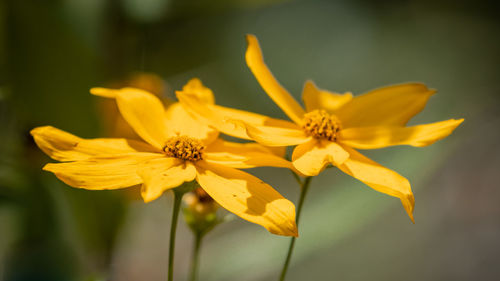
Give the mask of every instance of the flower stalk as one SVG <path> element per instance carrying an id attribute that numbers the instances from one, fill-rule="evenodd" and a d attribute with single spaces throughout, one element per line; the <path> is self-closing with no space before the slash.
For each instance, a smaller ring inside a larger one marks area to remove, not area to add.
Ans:
<path id="1" fill-rule="evenodd" d="M 182 192 L 176 192 L 174 189 L 174 200 L 172 216 L 170 232 L 169 252 L 168 271 L 168 281 L 172 281 L 173 279 L 174 258 L 175 250 L 176 231 L 178 219 L 179 212 L 181 204 L 182 197 L 184 193 Z"/>
<path id="2" fill-rule="evenodd" d="M 301 186 L 301 190 L 300 192 L 298 206 L 297 205 L 296 222 L 297 226 L 298 226 L 301 213 L 305 198 L 309 189 L 312 177 L 307 177 L 303 180 L 305 181 L 300 181 L 296 175 L 296 177 L 298 181 Z M 296 239 L 296 237 L 291 237 L 287 255 L 279 280 L 284 281 L 286 276 L 293 252 Z"/>
<path id="3" fill-rule="evenodd" d="M 174 260 L 175 250 L 176 231 L 178 219 L 179 214 L 182 201 L 184 194 L 192 190 L 196 185 L 192 182 L 188 182 L 190 183 L 185 183 L 178 187 L 173 189 L 174 197 L 174 201 L 172 215 L 170 231 L 169 251 L 168 272 L 168 276 L 167 281 L 173 281 Z"/>
<path id="4" fill-rule="evenodd" d="M 196 232 L 194 238 L 194 244 L 193 251 L 191 259 L 191 268 L 189 280 L 192 281 L 196 281 L 198 276 L 199 261 L 200 247 L 201 249 L 202 240 L 204 236 L 204 233 L 200 232 Z"/>

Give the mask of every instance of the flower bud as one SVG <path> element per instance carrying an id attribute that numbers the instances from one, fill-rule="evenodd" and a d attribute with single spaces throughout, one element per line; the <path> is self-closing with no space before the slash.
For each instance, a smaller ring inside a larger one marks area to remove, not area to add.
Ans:
<path id="1" fill-rule="evenodd" d="M 193 232 L 200 234 L 204 234 L 212 229 L 216 225 L 221 221 L 217 217 L 217 213 L 218 205 L 201 187 L 197 187 L 194 191 L 187 193 L 183 196 L 183 201 L 185 206 L 183 210 L 185 220 Z"/>

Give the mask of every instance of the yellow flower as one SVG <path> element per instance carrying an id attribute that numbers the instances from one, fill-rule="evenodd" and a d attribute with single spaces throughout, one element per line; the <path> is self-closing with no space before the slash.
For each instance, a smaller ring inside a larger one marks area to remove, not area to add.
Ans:
<path id="1" fill-rule="evenodd" d="M 293 166 L 302 174 L 308 176 L 318 175 L 327 165 L 332 164 L 347 174 L 356 178 L 377 191 L 399 198 L 413 222 L 414 197 L 408 180 L 395 172 L 382 166 L 359 153 L 356 149 L 373 149 L 396 145 L 409 145 L 417 147 L 427 146 L 449 135 L 464 119 L 448 120 L 429 124 L 406 127 L 408 120 L 421 111 L 434 91 L 419 83 L 410 83 L 380 88 L 356 97 L 350 93 L 340 94 L 318 89 L 311 80 L 306 82 L 303 91 L 304 109 L 274 77 L 264 62 L 261 50 L 256 37 L 252 35 L 247 36 L 248 48 L 246 54 L 246 62 L 259 83 L 271 98 L 286 114 L 293 122 L 275 119 L 252 113 L 200 103 L 194 94 L 177 93 L 178 98 L 193 115 L 204 120 L 224 133 L 241 138 L 252 139 L 266 146 L 286 146 L 297 145 L 292 154 Z"/>
<path id="2" fill-rule="evenodd" d="M 144 141 L 114 138 L 90 139 L 83 139 L 49 126 L 35 128 L 31 132 L 38 146 L 52 158 L 65 163 L 49 163 L 43 169 L 52 172 L 61 180 L 70 186 L 93 190 L 117 189 L 142 184 L 141 194 L 145 202 L 149 202 L 157 198 L 165 191 L 194 180 L 222 207 L 246 220 L 261 225 L 274 234 L 290 236 L 297 236 L 294 205 L 282 196 L 270 186 L 257 178 L 235 168 L 250 168 L 260 166 L 291 167 L 290 162 L 273 154 L 270 150 L 255 143 L 247 144 L 232 143 L 218 138 L 217 131 L 192 119 L 179 103 L 174 103 L 165 110 L 160 100 L 155 96 L 143 90 L 132 88 L 124 88 L 117 90 L 98 88 L 92 88 L 91 93 L 98 96 L 115 99 L 122 116 L 134 130 Z M 199 100 L 212 104 L 214 101 L 212 92 L 201 84 L 199 80 L 193 79 L 182 89 L 197 91 Z"/>

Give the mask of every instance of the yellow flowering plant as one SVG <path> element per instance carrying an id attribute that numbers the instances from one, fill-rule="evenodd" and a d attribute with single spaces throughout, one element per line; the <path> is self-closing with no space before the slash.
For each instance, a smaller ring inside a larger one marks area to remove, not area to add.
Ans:
<path id="1" fill-rule="evenodd" d="M 428 100 L 436 91 L 420 83 L 409 83 L 384 87 L 356 96 L 348 92 L 342 94 L 320 89 L 311 81 L 306 81 L 302 92 L 303 106 L 277 81 L 265 63 L 257 38 L 248 34 L 246 57 L 247 65 L 263 89 L 290 119 L 290 121 L 217 105 L 212 91 L 194 77 L 176 95 L 179 101 L 170 103 L 166 107 L 158 97 L 148 91 L 130 87 L 117 89 L 99 88 L 90 89 L 93 95 L 109 99 L 121 117 L 114 116 L 128 131 L 127 138 L 106 138 L 84 139 L 50 126 L 37 127 L 31 131 L 37 145 L 51 158 L 61 163 L 47 163 L 43 169 L 52 173 L 63 182 L 73 187 L 94 190 L 118 189 L 141 185 L 141 196 L 146 203 L 159 198 L 165 191 L 173 190 L 174 199 L 170 234 L 168 280 L 173 280 L 173 262 L 177 221 L 183 196 L 185 204 L 184 218 L 195 236 L 191 280 L 196 280 L 199 251 L 203 236 L 219 222 L 216 212 L 219 206 L 250 222 L 263 226 L 271 233 L 284 236 L 292 236 L 280 280 L 285 279 L 298 232 L 297 227 L 305 198 L 312 178 L 331 165 L 380 192 L 399 198 L 413 223 L 414 196 L 409 182 L 406 178 L 362 155 L 358 149 L 375 149 L 398 145 L 421 147 L 429 145 L 448 136 L 462 123 L 464 119 L 452 119 L 423 125 L 407 126 L 407 122 L 424 108 Z M 262 166 L 287 168 L 293 172 L 301 188 L 297 208 L 270 186 L 251 174 L 240 170 Z M 235 137 L 256 142 L 240 143 L 223 140 L 219 132 Z M 294 145 L 291 161 L 284 159 L 285 148 Z"/>
<path id="2" fill-rule="evenodd" d="M 301 207 L 312 176 L 316 176 L 330 164 L 378 191 L 400 199 L 409 217 L 413 221 L 414 198 L 409 181 L 406 178 L 362 155 L 355 149 L 374 149 L 398 145 L 408 145 L 416 147 L 426 146 L 447 137 L 464 119 L 453 119 L 424 125 L 406 126 L 407 122 L 422 110 L 430 97 L 436 92 L 420 83 L 409 83 L 383 87 L 355 97 L 350 93 L 339 94 L 320 89 L 311 81 L 307 81 L 304 86 L 302 96 L 305 108 L 301 106 L 275 78 L 265 63 L 257 38 L 253 35 L 247 35 L 246 63 L 263 89 L 292 121 L 279 120 L 253 113 L 213 105 L 201 102 L 195 93 L 178 92 L 177 97 L 184 106 L 195 118 L 217 128 L 223 133 L 240 138 L 252 140 L 269 147 L 295 146 L 291 158 L 294 171 L 307 178 L 300 182 L 302 188 L 297 210 L 297 223 L 300 216 Z M 296 238 L 292 238 L 281 278 L 284 279 Z"/>
<path id="3" fill-rule="evenodd" d="M 169 280 L 172 280 L 173 256 L 176 223 L 182 195 L 186 192 L 199 186 L 222 207 L 248 221 L 261 225 L 273 234 L 288 236 L 298 236 L 295 220 L 295 206 L 270 186 L 259 179 L 238 169 L 268 166 L 291 168 L 291 163 L 279 156 L 274 151 L 255 143 L 235 143 L 221 139 L 217 130 L 193 119 L 179 103 L 173 103 L 166 110 L 159 98 L 148 92 L 134 88 L 111 89 L 101 88 L 92 88 L 91 93 L 97 96 L 114 99 L 122 116 L 142 140 L 110 138 L 84 139 L 50 126 L 39 127 L 30 131 L 37 145 L 53 159 L 63 163 L 47 163 L 43 169 L 53 173 L 62 181 L 73 187 L 95 190 L 119 189 L 141 184 L 141 194 L 145 202 L 153 201 L 170 189 L 174 190 L 174 206 L 170 242 Z M 214 98 L 211 90 L 203 86 L 200 80 L 192 79 L 183 87 L 183 91 L 197 93 L 198 100 L 210 104 L 214 104 Z"/>

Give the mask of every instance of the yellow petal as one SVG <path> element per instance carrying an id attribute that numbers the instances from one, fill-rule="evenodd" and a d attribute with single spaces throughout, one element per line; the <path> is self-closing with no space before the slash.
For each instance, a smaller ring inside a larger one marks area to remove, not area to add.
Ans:
<path id="1" fill-rule="evenodd" d="M 90 93 L 97 96 L 108 98 L 116 98 L 120 91 L 119 89 L 112 89 L 97 87 L 95 87 L 90 89 Z"/>
<path id="2" fill-rule="evenodd" d="M 161 149 L 167 138 L 167 132 L 164 121 L 165 116 L 163 104 L 156 96 L 146 91 L 134 88 L 123 88 L 119 90 L 109 90 L 101 88 L 94 88 L 90 90 L 92 94 L 107 97 L 113 97 L 116 99 L 118 107 L 122 116 L 140 137 L 144 140 L 157 148 Z"/>
<path id="3" fill-rule="evenodd" d="M 267 154 L 272 153 L 278 155 L 282 154 L 280 153 L 276 154 L 272 149 L 272 147 L 267 147 L 254 142 L 239 143 L 227 141 L 219 138 L 207 147 L 205 151 L 207 153 L 214 153 L 212 154 L 226 152 L 237 154 L 243 154 L 249 152 L 258 152 Z"/>
<path id="4" fill-rule="evenodd" d="M 359 153 L 353 149 L 346 147 L 343 148 L 351 155 L 342 165 L 338 166 L 342 171 L 354 177 L 377 191 L 396 197 L 400 198 L 403 205 L 411 220 L 414 222 L 413 216 L 414 202 L 414 198 L 409 181 L 397 173 L 389 169 L 384 167 Z"/>
<path id="5" fill-rule="evenodd" d="M 212 90 L 204 86 L 200 79 L 196 78 L 192 78 L 194 79 L 189 80 L 187 84 L 183 86 L 182 92 L 185 93 L 189 94 L 194 95 L 204 103 L 212 104 L 216 103 L 215 102 L 214 96 Z"/>
<path id="6" fill-rule="evenodd" d="M 234 121 L 237 126 L 245 126 L 248 135 L 254 140 L 263 145 L 268 146 L 287 146 L 300 144 L 308 141 L 312 138 L 305 134 L 303 130 L 278 127 L 262 126 L 254 126 L 246 123 Z"/>
<path id="7" fill-rule="evenodd" d="M 297 228 L 295 222 L 295 205 L 283 197 L 269 185 L 263 182 L 259 179 L 247 173 L 234 169 L 207 163 L 203 161 L 196 162 L 197 174 L 197 180 L 200 185 L 216 202 L 229 211 L 248 221 L 261 225 L 273 234 L 288 236 L 298 236 Z"/>
<path id="8" fill-rule="evenodd" d="M 332 113 L 341 107 L 352 99 L 352 94 L 350 93 L 340 94 L 331 92 L 324 90 L 318 89 L 314 83 L 310 80 L 305 83 L 302 96 L 306 109 L 309 112 L 313 110 L 320 109 L 326 110 L 327 112 Z"/>
<path id="9" fill-rule="evenodd" d="M 285 157 L 286 156 L 287 148 L 286 146 L 280 146 L 282 147 L 274 146 L 276 147 L 263 146 L 272 152 L 271 153 L 275 154 L 274 155 L 281 157 Z M 256 143 L 256 145 L 261 145 Z"/>
<path id="10" fill-rule="evenodd" d="M 175 103 L 167 108 L 165 115 L 165 119 L 167 130 L 168 136 L 188 136 L 197 139 L 202 140 L 206 144 L 208 144 L 215 140 L 218 136 L 218 131 L 204 123 L 196 120 L 188 113 L 180 103 Z"/>
<path id="11" fill-rule="evenodd" d="M 192 163 L 175 158 L 157 158 L 142 164 L 137 172 L 144 182 L 141 189 L 141 195 L 146 203 L 154 200 L 161 196 L 163 192 L 169 189 L 177 187 L 185 182 L 189 182 L 194 180 L 196 176 L 196 170 Z"/>
<path id="12" fill-rule="evenodd" d="M 221 139 L 219 139 L 208 146 L 204 153 L 204 158 L 206 162 L 220 164 L 224 166 L 235 168 L 250 168 L 266 166 L 277 167 L 292 168 L 291 163 L 285 159 L 276 155 L 268 148 L 255 143 L 237 143 L 225 141 Z"/>
<path id="13" fill-rule="evenodd" d="M 35 141 L 42 151 L 43 151 L 50 157 L 55 160 L 62 161 L 74 161 L 88 159 L 89 157 L 106 154 L 112 154 L 134 152 L 157 152 L 158 150 L 146 143 L 134 140 L 120 139 L 109 139 L 105 138 L 95 139 L 83 139 L 66 132 L 50 126 L 44 126 L 33 129 L 31 133 Z"/>
<path id="14" fill-rule="evenodd" d="M 457 120 L 453 119 L 429 124 L 407 127 L 372 127 L 352 128 L 346 129 L 341 131 L 341 142 L 346 145 L 356 148 L 363 149 L 374 149 L 397 145 L 409 145 L 417 147 L 421 147 L 429 145 L 450 135 L 457 126 L 464 121 L 461 119 Z"/>
<path id="15" fill-rule="evenodd" d="M 298 171 L 307 176 L 317 176 L 328 164 L 332 164 L 336 166 L 343 164 L 349 157 L 349 154 L 339 145 L 337 143 L 324 140 L 311 139 L 310 141 L 299 145 L 294 149 L 292 156 L 292 162 L 294 166 Z"/>
<path id="16" fill-rule="evenodd" d="M 295 123 L 299 124 L 301 121 L 304 114 L 304 110 L 290 94 L 276 79 L 268 68 L 264 61 L 263 57 L 257 38 L 253 35 L 246 35 L 247 42 L 246 61 L 248 66 L 258 81 L 261 86 L 270 97 Z"/>
<path id="17" fill-rule="evenodd" d="M 384 126 L 403 126 L 414 116 L 424 108 L 430 96 L 434 94 L 435 90 L 428 89 L 424 84 L 416 83 L 395 85 L 377 89 L 356 97 L 342 107 L 335 113 L 342 122 L 344 128 L 353 127 Z"/>
<path id="18" fill-rule="evenodd" d="M 162 157 L 161 154 L 151 153 L 127 153 L 107 156 L 103 157 L 95 157 L 80 161 L 63 163 L 49 163 L 42 169 L 54 173 L 60 180 L 73 187 L 95 190 L 118 189 L 133 186 L 141 183 L 142 179 L 137 175 L 136 171 L 141 163 L 155 158 Z"/>
<path id="19" fill-rule="evenodd" d="M 275 119 L 262 115 L 235 109 L 205 103 L 195 96 L 181 92 L 177 92 L 177 97 L 184 108 L 187 111 L 197 120 L 205 123 L 216 128 L 220 131 L 228 135 L 244 139 L 250 139 L 246 132 L 245 126 L 239 126 L 233 122 L 227 122 L 231 120 L 240 120 L 253 125 L 265 125 L 289 128 L 299 128 L 297 125 L 291 122 L 283 120 Z"/>

